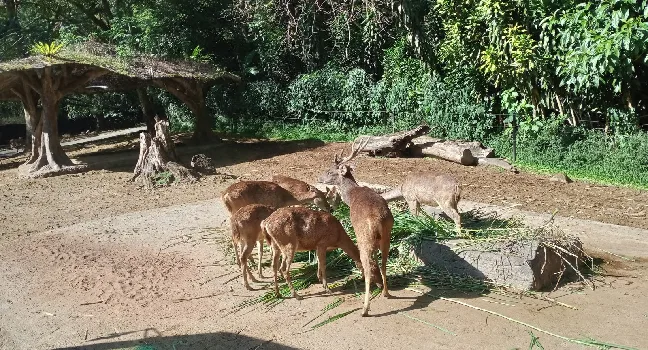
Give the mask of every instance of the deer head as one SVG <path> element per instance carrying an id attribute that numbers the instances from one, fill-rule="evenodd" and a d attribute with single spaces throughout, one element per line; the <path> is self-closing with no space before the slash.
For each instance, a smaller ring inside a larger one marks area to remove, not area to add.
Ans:
<path id="1" fill-rule="evenodd" d="M 321 183 L 334 185 L 339 183 L 339 177 L 351 172 L 355 168 L 351 165 L 347 164 L 349 161 L 353 160 L 368 143 L 370 138 L 365 138 L 354 141 L 351 146 L 351 152 L 347 157 L 343 157 L 344 150 L 339 155 L 335 154 L 332 166 L 323 174 L 319 176 L 318 181 Z"/>

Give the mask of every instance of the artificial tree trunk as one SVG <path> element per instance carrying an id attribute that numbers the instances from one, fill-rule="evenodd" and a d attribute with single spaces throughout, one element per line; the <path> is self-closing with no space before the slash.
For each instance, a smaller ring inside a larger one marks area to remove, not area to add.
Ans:
<path id="1" fill-rule="evenodd" d="M 152 103 L 145 88 L 138 88 L 137 91 L 138 97 L 142 111 L 143 115 L 147 128 L 147 132 L 152 135 L 156 134 L 155 133 L 155 121 L 154 119 L 155 115 L 155 111 Z"/>
<path id="2" fill-rule="evenodd" d="M 158 120 L 155 125 L 155 134 L 150 134 L 144 132 L 140 133 L 140 154 L 131 181 L 143 183 L 148 189 L 157 185 L 165 185 L 174 182 L 195 182 L 197 178 L 192 171 L 181 165 L 178 161 L 173 142 L 170 137 L 168 131 L 169 124 L 167 120 Z M 163 176 L 164 172 L 168 175 Z"/>
<path id="3" fill-rule="evenodd" d="M 196 143 L 207 143 L 220 140 L 212 130 L 214 120 L 212 115 L 208 111 L 205 102 L 205 93 L 208 87 L 202 82 L 196 79 L 178 78 L 168 78 L 166 79 L 160 79 L 153 82 L 159 87 L 163 88 L 171 93 L 187 105 L 194 115 L 195 119 L 195 127 L 192 139 Z"/>
<path id="4" fill-rule="evenodd" d="M 50 66 L 42 69 L 40 76 L 26 74 L 22 76 L 23 82 L 23 93 L 17 93 L 23 102 L 28 126 L 32 129 L 31 154 L 27 161 L 19 167 L 19 177 L 28 178 L 37 178 L 77 172 L 85 170 L 87 165 L 73 163 L 64 151 L 60 143 L 57 120 L 60 101 L 65 94 L 71 91 L 77 86 L 84 84 L 88 81 L 105 73 L 105 71 L 89 70 L 79 77 L 72 77 L 69 71 L 65 71 L 61 74 L 56 74 L 55 68 Z M 35 92 L 40 96 L 40 107 L 38 105 Z"/>

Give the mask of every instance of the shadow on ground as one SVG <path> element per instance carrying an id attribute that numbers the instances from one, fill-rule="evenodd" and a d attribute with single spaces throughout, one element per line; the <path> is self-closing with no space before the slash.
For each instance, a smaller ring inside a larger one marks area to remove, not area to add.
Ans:
<path id="1" fill-rule="evenodd" d="M 303 140 L 281 141 L 271 141 L 267 140 L 250 143 L 227 141 L 199 146 L 184 144 L 181 140 L 176 146 L 176 152 L 182 163 L 188 166 L 193 155 L 203 153 L 212 158 L 217 168 L 247 162 L 271 158 L 277 156 L 316 148 L 325 145 L 323 141 L 315 139 L 305 139 Z M 85 144 L 79 144 L 64 147 L 65 151 L 69 153 L 87 148 L 113 143 L 122 142 L 121 145 L 98 151 L 69 156 L 89 165 L 90 170 L 108 170 L 118 172 L 132 172 L 137 162 L 139 154 L 139 146 L 136 138 L 127 135 Z M 22 154 L 21 157 L 7 158 L 0 165 L 0 170 L 16 168 L 26 160 Z"/>
<path id="2" fill-rule="evenodd" d="M 225 332 L 209 333 L 180 336 L 160 336 L 146 337 L 142 339 L 130 341 L 122 341 L 106 342 L 62 348 L 56 348 L 59 350 L 105 350 L 122 349 L 145 350 L 175 350 L 190 349 L 194 350 L 207 349 L 270 349 L 285 350 L 298 349 L 291 347 L 276 343 L 271 340 L 265 340 L 233 333 Z M 100 338 L 91 341 L 103 341 L 122 336 L 134 332 L 129 332 Z M 145 337 L 148 334 L 159 335 L 158 330 L 144 330 Z"/>

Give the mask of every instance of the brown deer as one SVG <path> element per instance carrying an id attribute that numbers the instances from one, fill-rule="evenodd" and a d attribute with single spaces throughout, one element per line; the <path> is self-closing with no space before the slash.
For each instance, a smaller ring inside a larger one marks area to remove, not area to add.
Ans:
<path id="1" fill-rule="evenodd" d="M 365 269 L 370 269 L 373 254 L 378 248 L 381 252 L 382 258 L 381 273 L 384 297 L 389 297 L 386 274 L 386 266 L 390 245 L 391 231 L 394 223 L 394 219 L 385 199 L 370 188 L 359 186 L 351 173 L 353 168 L 346 163 L 355 158 L 361 149 L 365 147 L 369 140 L 368 138 L 356 148 L 353 142 L 351 153 L 348 157 L 342 158 L 336 154 L 332 166 L 317 180 L 322 183 L 338 186 L 342 201 L 349 206 L 351 222 L 356 234 L 361 262 Z M 362 315 L 368 316 L 370 297 L 370 279 L 366 278 L 370 274 L 366 270 L 365 277 L 365 297 Z"/>
<path id="2" fill-rule="evenodd" d="M 273 182 L 267 181 L 240 181 L 231 185 L 222 193 L 221 198 L 230 214 L 234 214 L 238 210 L 243 207 L 250 204 L 261 204 L 276 208 L 307 203 L 311 202 L 322 197 L 322 192 L 309 185 L 304 190 L 299 193 L 299 198 L 297 198 L 288 190 Z M 259 262 L 259 278 L 263 278 L 261 266 L 263 253 L 263 239 L 260 239 L 257 247 Z"/>
<path id="3" fill-rule="evenodd" d="M 365 279 L 377 279 L 379 274 L 376 268 L 372 269 L 370 264 L 363 269 L 359 251 L 338 220 L 330 213 L 302 207 L 284 207 L 277 210 L 260 223 L 263 234 L 273 248 L 272 265 L 274 276 L 274 286 L 276 295 L 279 296 L 277 277 L 277 270 L 281 272 L 289 286 L 293 297 L 299 298 L 292 284 L 290 273 L 290 267 L 296 251 L 303 251 L 316 250 L 318 261 L 318 277 L 326 291 L 330 293 L 326 279 L 326 252 L 339 247 L 353 260 L 360 271 L 364 271 L 365 276 L 371 276 Z M 284 258 L 280 267 L 278 266 L 280 255 Z"/>
<path id="4" fill-rule="evenodd" d="M 316 188 L 310 185 L 296 197 L 293 193 L 274 182 L 266 181 L 238 181 L 231 185 L 222 193 L 221 198 L 231 215 L 243 206 L 251 204 L 263 204 L 277 208 L 281 207 L 308 203 L 312 203 L 322 197 L 323 193 Z"/>
<path id="5" fill-rule="evenodd" d="M 269 206 L 258 204 L 250 204 L 239 209 L 230 217 L 230 223 L 232 234 L 232 238 L 237 264 L 241 267 L 243 276 L 244 285 L 248 290 L 252 290 L 248 282 L 248 276 L 255 281 L 247 266 L 247 261 L 254 247 L 255 243 L 259 242 L 259 247 L 263 246 L 264 236 L 261 231 L 261 222 L 273 213 L 276 209 Z M 262 247 L 259 253 L 259 258 L 258 273 L 260 278 L 263 278 L 262 273 Z"/>
<path id="6" fill-rule="evenodd" d="M 388 201 L 394 200 L 402 196 L 407 203 L 410 211 L 413 215 L 419 215 L 421 208 L 421 204 L 431 205 L 438 204 L 443 211 L 456 223 L 457 230 L 461 231 L 461 218 L 457 208 L 458 202 L 460 201 L 461 191 L 459 183 L 453 176 L 445 174 L 437 174 L 428 172 L 409 174 L 402 183 L 394 189 L 381 195 Z"/>
<path id="7" fill-rule="evenodd" d="M 271 180 L 273 182 L 279 185 L 290 192 L 294 197 L 300 201 L 311 201 L 322 210 L 329 212 L 331 211 L 331 207 L 329 205 L 329 196 L 316 188 L 303 181 L 282 175 L 274 175 Z"/>

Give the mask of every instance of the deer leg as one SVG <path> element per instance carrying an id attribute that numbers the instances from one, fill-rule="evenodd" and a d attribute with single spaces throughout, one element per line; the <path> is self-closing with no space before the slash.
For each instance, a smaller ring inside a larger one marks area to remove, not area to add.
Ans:
<path id="1" fill-rule="evenodd" d="M 241 260 L 240 262 L 242 270 L 244 285 L 248 290 L 253 290 L 250 286 L 248 282 L 248 274 L 250 278 L 254 280 L 252 275 L 249 270 L 247 263 L 248 258 L 250 255 L 254 247 L 253 245 L 246 244 L 242 247 L 241 256 Z"/>
<path id="2" fill-rule="evenodd" d="M 324 290 L 329 294 L 332 294 L 331 290 L 328 287 L 326 279 L 326 247 L 320 247 L 317 249 L 318 267 L 318 279 L 322 282 Z"/>
<path id="3" fill-rule="evenodd" d="M 417 216 L 419 215 L 420 205 L 420 203 L 415 199 L 411 200 L 407 200 L 407 205 L 408 203 L 409 210 L 412 215 Z"/>
<path id="4" fill-rule="evenodd" d="M 442 202 L 444 203 L 439 203 L 439 204 L 444 212 L 453 220 L 456 225 L 456 228 L 459 233 L 461 233 L 461 218 L 456 206 L 457 205 L 450 202 Z"/>
<path id="5" fill-rule="evenodd" d="M 240 268 L 240 263 L 239 248 L 235 239 L 233 238 L 232 237 L 232 242 L 233 248 L 235 255 L 235 259 L 236 263 Z"/>
<path id="6" fill-rule="evenodd" d="M 272 254 L 272 265 L 274 281 L 274 285 L 275 293 L 277 297 L 281 297 L 278 286 L 277 275 L 277 271 L 279 267 L 279 250 L 277 246 L 273 245 Z"/>
<path id="7" fill-rule="evenodd" d="M 260 279 L 264 278 L 264 277 L 262 273 L 262 265 L 263 247 L 264 239 L 262 238 L 257 242 L 258 254 L 259 261 L 258 264 L 258 276 Z"/>
<path id="8" fill-rule="evenodd" d="M 360 252 L 360 256 L 361 262 L 363 266 L 365 283 L 365 296 L 362 314 L 363 317 L 368 315 L 370 300 L 371 290 L 370 286 L 371 282 L 371 258 L 367 251 L 361 248 Z"/>
<path id="9" fill-rule="evenodd" d="M 294 298 L 299 299 L 300 299 L 300 297 L 295 290 L 291 280 L 290 272 L 290 268 L 295 252 L 293 248 L 289 247 L 285 253 L 284 256 L 284 262 L 285 260 L 284 269 L 284 276 Z"/>
<path id="10" fill-rule="evenodd" d="M 387 281 L 386 268 L 389 252 L 389 246 L 390 244 L 389 239 L 382 239 L 380 243 L 381 256 L 382 264 L 380 268 L 383 286 L 381 287 L 383 288 L 382 293 L 383 297 L 389 298 L 391 296 L 388 291 Z"/>

